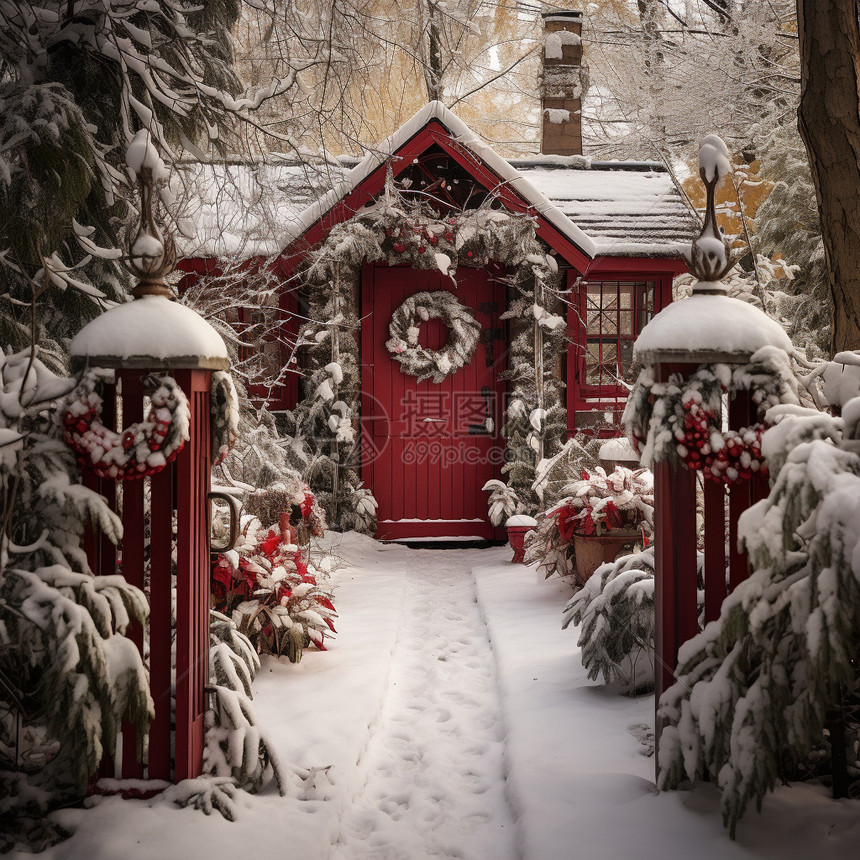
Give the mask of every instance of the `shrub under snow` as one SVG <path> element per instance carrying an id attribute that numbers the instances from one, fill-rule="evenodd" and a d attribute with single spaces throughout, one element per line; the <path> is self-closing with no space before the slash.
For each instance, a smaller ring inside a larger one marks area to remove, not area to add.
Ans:
<path id="1" fill-rule="evenodd" d="M 842 419 L 798 407 L 776 407 L 768 412 L 768 421 L 779 423 L 764 435 L 764 450 L 776 478 L 769 497 L 750 508 L 740 519 L 739 535 L 755 572 L 724 601 L 720 617 L 680 649 L 677 682 L 662 695 L 659 705 L 660 717 L 667 722 L 660 741 L 660 787 L 671 788 L 712 775 L 721 790 L 724 820 L 733 836 L 738 822 L 752 802 L 760 806 L 764 796 L 792 772 L 822 740 L 826 714 L 841 698 L 857 691 L 857 643 L 860 639 L 860 444 L 856 440 L 860 415 L 860 397 L 844 406 Z"/>

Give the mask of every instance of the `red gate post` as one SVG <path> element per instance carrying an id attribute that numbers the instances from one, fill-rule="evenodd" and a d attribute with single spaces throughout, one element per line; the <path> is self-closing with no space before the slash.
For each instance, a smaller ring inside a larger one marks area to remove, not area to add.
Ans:
<path id="1" fill-rule="evenodd" d="M 129 636 L 141 650 L 148 668 L 155 716 L 141 757 L 132 731 L 123 729 L 121 756 L 111 765 L 111 750 L 100 773 L 120 777 L 178 781 L 201 774 L 206 685 L 208 681 L 209 577 L 209 494 L 212 457 L 210 435 L 210 379 L 212 372 L 229 369 L 227 349 L 219 334 L 193 310 L 174 301 L 163 279 L 173 266 L 175 256 L 171 240 L 163 240 L 151 215 L 152 173 L 144 166 L 139 173 L 143 205 L 140 231 L 133 245 L 130 266 L 140 280 L 133 291 L 134 301 L 113 307 L 83 328 L 70 344 L 73 369 L 105 368 L 115 370 L 116 391 L 107 392 L 101 422 L 115 433 L 144 418 L 145 378 L 170 374 L 187 400 L 189 423 L 187 440 L 175 459 L 150 476 L 117 481 L 84 473 L 87 484 L 101 491 L 122 518 L 123 536 L 117 555 L 103 541 L 87 540 L 86 548 L 91 567 L 98 576 L 119 573 L 145 592 L 151 609 L 146 629 L 129 630 Z"/>
<path id="2" fill-rule="evenodd" d="M 713 135 L 704 139 L 699 158 L 700 174 L 708 193 L 704 226 L 687 255 L 691 271 L 698 280 L 689 299 L 669 304 L 644 327 L 634 347 L 634 361 L 643 365 L 653 385 L 664 391 L 697 393 L 687 386 L 701 369 L 710 370 L 711 391 L 719 384 L 725 393 L 708 402 L 709 422 L 703 436 L 677 436 L 664 442 L 655 466 L 655 669 L 656 701 L 674 681 L 680 647 L 700 631 L 697 591 L 698 512 L 702 513 L 704 560 L 704 621 L 716 619 L 728 591 L 748 576 L 747 561 L 737 546 L 737 525 L 740 514 L 767 491 L 762 475 L 741 476 L 727 487 L 717 463 L 708 464 L 702 454 L 712 455 L 712 428 L 738 430 L 756 422 L 756 409 L 743 382 L 733 383 L 732 370 L 748 364 L 758 350 L 771 346 L 790 353 L 792 343 L 781 326 L 752 304 L 729 297 L 721 280 L 736 264 L 716 224 L 714 189 L 729 168 L 726 144 Z M 700 447 L 687 465 L 681 453 L 669 458 L 665 450 L 676 451 L 678 445 L 688 452 L 689 437 Z M 667 417 L 654 411 L 649 419 L 648 434 L 659 432 L 650 425 Z M 702 469 L 707 468 L 718 480 L 705 479 Z M 662 727 L 658 721 L 654 733 L 658 745 Z"/>

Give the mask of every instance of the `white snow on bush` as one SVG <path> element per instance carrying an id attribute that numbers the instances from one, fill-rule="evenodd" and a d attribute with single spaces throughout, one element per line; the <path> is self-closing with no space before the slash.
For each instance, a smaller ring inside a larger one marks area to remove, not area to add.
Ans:
<path id="1" fill-rule="evenodd" d="M 335 397 L 329 380 L 325 378 L 317 387 L 314 393 L 314 397 L 326 401 L 331 400 Z"/>
<path id="2" fill-rule="evenodd" d="M 860 353 L 852 352 L 840 352 L 835 356 L 833 361 L 827 363 L 821 375 L 823 386 L 823 392 L 829 404 L 839 407 L 845 404 L 850 400 L 860 395 Z"/>
<path id="3" fill-rule="evenodd" d="M 435 253 L 434 256 L 437 266 L 444 276 L 450 275 L 451 259 L 447 254 L 441 253 Z"/>
<path id="4" fill-rule="evenodd" d="M 546 417 L 546 410 L 542 408 L 537 408 L 532 410 L 529 416 L 529 422 L 536 432 L 541 433 Z"/>
<path id="5" fill-rule="evenodd" d="M 324 367 L 325 372 L 330 376 L 335 385 L 340 385 L 343 381 L 344 375 L 341 366 L 336 362 L 331 362 Z"/>

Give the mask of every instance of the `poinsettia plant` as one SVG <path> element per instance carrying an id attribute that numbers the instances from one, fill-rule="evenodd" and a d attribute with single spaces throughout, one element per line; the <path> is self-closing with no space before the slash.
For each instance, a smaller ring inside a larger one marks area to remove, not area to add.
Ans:
<path id="1" fill-rule="evenodd" d="M 633 470 L 620 466 L 608 473 L 600 466 L 591 471 L 583 470 L 580 479 L 569 484 L 564 488 L 565 497 L 546 513 L 555 517 L 560 535 L 566 541 L 572 540 L 574 535 L 593 536 L 620 529 L 651 531 L 654 501 L 652 473 L 646 469 Z"/>
<path id="2" fill-rule="evenodd" d="M 267 517 L 278 521 L 278 527 L 267 527 L 259 516 L 247 515 L 242 518 L 239 539 L 232 550 L 218 555 L 212 570 L 213 608 L 232 618 L 241 633 L 247 636 L 259 652 L 285 655 L 294 663 L 301 659 L 303 649 L 311 644 L 324 651 L 326 634 L 336 632 L 333 620 L 336 616 L 331 594 L 323 585 L 324 572 L 315 568 L 310 562 L 309 549 L 298 546 L 296 534 L 304 530 L 314 535 L 326 525 L 313 498 L 308 490 L 301 503 L 294 506 L 302 522 L 297 527 L 289 516 L 282 518 L 276 510 Z"/>
<path id="3" fill-rule="evenodd" d="M 590 471 L 583 469 L 578 480 L 567 482 L 562 489 L 562 498 L 554 505 L 537 515 L 537 526 L 527 535 L 525 543 L 525 564 L 537 563 L 547 577 L 555 574 L 566 576 L 574 573 L 575 561 L 574 536 L 597 536 L 619 530 L 630 531 L 637 530 L 642 532 L 641 544 L 646 547 L 653 530 L 653 475 L 646 469 L 633 470 L 620 466 L 608 474 L 601 466 Z"/>

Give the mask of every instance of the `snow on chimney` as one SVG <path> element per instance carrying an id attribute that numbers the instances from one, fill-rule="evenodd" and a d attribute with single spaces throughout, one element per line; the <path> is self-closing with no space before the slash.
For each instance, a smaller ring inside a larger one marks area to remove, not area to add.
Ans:
<path id="1" fill-rule="evenodd" d="M 582 47 L 581 37 L 582 25 L 582 13 L 578 11 L 555 11 L 542 13 L 544 29 L 543 65 L 541 87 L 542 128 L 541 141 L 541 154 L 582 155 L 581 99 L 583 87 L 581 73 Z"/>

